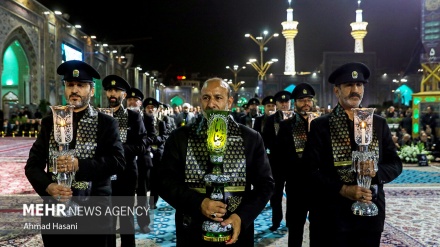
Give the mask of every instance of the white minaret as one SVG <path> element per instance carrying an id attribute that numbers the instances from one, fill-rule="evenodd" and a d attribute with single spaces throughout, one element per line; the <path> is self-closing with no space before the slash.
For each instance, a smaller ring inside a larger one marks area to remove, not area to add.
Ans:
<path id="1" fill-rule="evenodd" d="M 297 21 L 293 21 L 293 8 L 291 8 L 291 0 L 289 0 L 289 7 L 287 10 L 287 19 L 286 21 L 281 23 L 283 27 L 283 29 L 282 33 L 284 36 L 286 40 L 285 63 L 285 70 L 284 74 L 287 75 L 296 75 L 295 64 L 294 39 L 298 32 L 297 27 L 298 23 Z"/>
<path id="2" fill-rule="evenodd" d="M 360 6 L 361 1 L 359 0 L 358 3 L 358 8 L 356 11 L 356 22 L 352 22 L 351 24 L 352 30 L 351 34 L 355 41 L 354 53 L 362 53 L 364 52 L 363 45 L 363 38 L 366 36 L 367 32 L 366 28 L 368 24 L 367 22 L 363 22 L 362 19 L 362 10 Z"/>

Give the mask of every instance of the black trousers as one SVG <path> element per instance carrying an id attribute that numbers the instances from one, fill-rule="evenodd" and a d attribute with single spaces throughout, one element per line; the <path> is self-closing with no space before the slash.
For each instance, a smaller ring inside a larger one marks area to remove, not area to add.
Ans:
<path id="1" fill-rule="evenodd" d="M 95 209 L 99 206 L 102 210 L 100 215 L 96 214 L 94 216 L 90 215 L 86 216 L 83 213 L 81 216 L 65 217 L 57 217 L 45 216 L 41 217 L 41 224 L 52 226 L 41 230 L 41 234 L 44 247 L 56 247 L 61 245 L 72 246 L 80 246 L 89 243 L 93 243 L 93 246 L 106 247 L 113 246 L 112 240 L 115 235 L 112 229 L 112 218 L 103 214 L 106 206 L 96 202 L 101 200 L 98 196 L 93 196 L 89 202 L 94 201 L 90 203 L 83 204 L 84 207 L 91 207 Z M 67 230 L 58 229 L 54 227 L 55 224 L 59 224 L 63 225 L 68 224 L 72 224 L 76 226 L 76 229 L 74 228 Z"/>
<path id="2" fill-rule="evenodd" d="M 352 246 L 361 247 L 379 247 L 382 232 L 376 231 L 359 231 L 337 232 L 338 231 L 328 229 L 324 230 L 318 230 L 313 227 L 313 222 L 310 225 L 310 247 L 325 247 L 329 246 L 348 247 L 354 247 Z"/>
<path id="3" fill-rule="evenodd" d="M 101 235 L 103 234 L 95 235 L 86 234 L 84 235 L 62 235 L 58 234 L 54 235 L 42 234 L 42 238 L 44 247 L 58 247 L 63 245 L 68 246 L 79 246 L 83 245 L 92 244 L 97 247 L 105 247 L 112 246 L 112 242 L 113 235 Z"/>
<path id="4" fill-rule="evenodd" d="M 307 218 L 309 208 L 308 197 L 307 192 L 299 186 L 296 186 L 287 182 L 286 187 L 287 200 L 286 205 L 286 224 L 288 228 L 288 247 L 301 247 L 303 242 L 304 228 Z M 298 198 L 302 198 L 299 201 Z"/>
<path id="5" fill-rule="evenodd" d="M 295 246 L 300 247 L 302 246 L 304 231 L 304 226 L 307 219 L 308 207 L 305 201 L 302 200 L 300 201 L 294 198 L 304 198 L 294 193 L 290 194 L 287 191 L 286 221 L 288 230 L 289 230 L 288 243 L 288 247 L 293 247 Z M 289 194 L 290 196 L 290 202 L 289 199 Z"/>
<path id="6" fill-rule="evenodd" d="M 150 208 L 153 209 L 155 208 L 159 197 L 156 186 L 157 186 L 158 182 L 156 180 L 158 176 L 157 173 L 161 160 L 163 152 L 163 150 L 159 149 L 152 152 L 153 154 L 152 163 L 153 161 L 153 168 L 151 171 L 151 175 L 150 198 Z"/>
<path id="7" fill-rule="evenodd" d="M 118 175 L 118 180 L 112 181 L 112 204 L 113 208 L 119 207 L 120 208 L 130 207 L 134 207 L 136 185 L 137 181 L 133 185 L 133 179 L 132 181 L 123 178 L 121 179 Z M 135 238 L 134 215 L 132 214 L 126 214 L 119 216 L 113 216 L 114 228 L 116 231 L 116 224 L 119 217 L 119 223 L 120 227 L 119 230 L 121 238 L 121 247 L 136 247 Z M 116 245 L 116 235 L 114 235 L 114 239 L 113 243 Z"/>
<path id="8" fill-rule="evenodd" d="M 147 192 L 150 186 L 150 173 L 153 166 L 151 158 L 149 153 L 141 157 L 138 157 L 137 161 L 138 169 L 138 182 L 136 190 L 136 194 L 137 206 L 148 207 L 148 199 Z M 137 222 L 140 227 L 148 226 L 151 222 L 149 214 L 144 214 L 137 217 Z"/>
<path id="9" fill-rule="evenodd" d="M 284 194 L 284 189 L 286 181 L 286 173 L 281 172 L 277 168 L 273 168 L 273 177 L 275 181 L 275 187 L 273 193 L 273 194 L 270 200 L 270 204 L 272 209 L 272 225 L 277 226 L 279 226 L 282 220 L 283 220 L 282 201 Z"/>

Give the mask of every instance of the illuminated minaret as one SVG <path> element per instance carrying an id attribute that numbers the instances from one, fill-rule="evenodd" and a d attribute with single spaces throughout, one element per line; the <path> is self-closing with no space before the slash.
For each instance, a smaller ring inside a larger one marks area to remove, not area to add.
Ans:
<path id="1" fill-rule="evenodd" d="M 284 74 L 287 75 L 296 75 L 295 64 L 294 39 L 298 32 L 297 27 L 298 23 L 297 21 L 293 21 L 293 8 L 291 8 L 291 0 L 289 0 L 289 7 L 287 10 L 287 20 L 281 23 L 283 27 L 283 29 L 282 33 L 284 36 L 286 40 L 285 63 L 285 70 Z"/>
<path id="2" fill-rule="evenodd" d="M 363 22 L 362 19 L 362 10 L 360 6 L 361 1 L 359 0 L 358 3 L 358 8 L 356 11 L 356 22 L 352 22 L 351 24 L 352 30 L 351 34 L 354 39 L 355 39 L 355 43 L 354 52 L 357 53 L 362 53 L 364 52 L 363 45 L 363 38 L 366 36 L 367 32 L 366 28 L 368 24 L 367 22 Z"/>

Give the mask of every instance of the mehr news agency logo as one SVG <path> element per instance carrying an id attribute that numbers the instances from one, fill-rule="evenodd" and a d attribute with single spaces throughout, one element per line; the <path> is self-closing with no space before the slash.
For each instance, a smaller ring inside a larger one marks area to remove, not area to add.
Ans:
<path id="1" fill-rule="evenodd" d="M 139 216 L 148 215 L 149 208 L 144 206 L 114 206 L 110 207 L 94 206 L 85 206 L 79 205 L 75 207 L 70 207 L 65 204 L 49 204 L 37 203 L 35 204 L 23 204 L 23 216 L 64 216 L 68 215 L 79 216 L 132 216 L 130 215 Z"/>

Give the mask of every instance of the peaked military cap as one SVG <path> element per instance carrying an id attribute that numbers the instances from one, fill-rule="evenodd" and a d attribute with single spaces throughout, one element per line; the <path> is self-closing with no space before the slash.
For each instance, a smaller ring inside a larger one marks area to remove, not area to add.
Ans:
<path id="1" fill-rule="evenodd" d="M 136 98 L 142 101 L 144 99 L 144 95 L 143 94 L 139 89 L 133 87 L 128 90 L 127 89 L 127 94 L 126 98 Z"/>
<path id="2" fill-rule="evenodd" d="M 290 100 L 291 98 L 291 93 L 287 91 L 283 90 L 284 91 L 280 91 L 275 94 L 274 97 L 276 101 L 285 102 Z"/>
<path id="3" fill-rule="evenodd" d="M 329 82 L 333 84 L 337 85 L 350 82 L 357 82 L 368 83 L 368 79 L 370 75 L 370 71 L 369 69 L 365 64 L 357 62 L 350 62 L 352 63 L 347 63 L 339 67 L 334 71 L 331 74 L 328 79 Z"/>
<path id="4" fill-rule="evenodd" d="M 313 88 L 307 83 L 301 83 L 297 85 L 292 92 L 292 98 L 295 100 L 307 97 L 313 98 L 315 96 L 315 92 Z"/>
<path id="5" fill-rule="evenodd" d="M 117 75 L 108 75 L 103 79 L 102 84 L 105 91 L 106 89 L 106 91 L 113 88 L 125 91 L 128 91 L 131 87 L 126 80 L 121 77 Z"/>
<path id="6" fill-rule="evenodd" d="M 274 96 L 266 96 L 262 101 L 262 105 L 270 104 L 274 104 L 276 103 L 275 100 Z"/>
<path id="7" fill-rule="evenodd" d="M 166 109 L 171 109 L 171 106 L 169 104 L 163 103 L 159 103 Z"/>
<path id="8" fill-rule="evenodd" d="M 93 78 L 97 79 L 101 78 L 98 72 L 90 65 L 82 61 L 76 60 L 71 60 L 65 62 L 58 66 L 57 70 L 57 74 L 62 75 L 64 81 L 71 81 L 88 82 L 93 83 Z"/>
<path id="9" fill-rule="evenodd" d="M 146 98 L 143 102 L 143 107 L 146 108 L 146 106 L 151 105 L 152 105 L 157 108 L 159 107 L 159 103 L 156 99 L 149 97 L 150 98 Z"/>
<path id="10" fill-rule="evenodd" d="M 260 105 L 260 101 L 256 98 L 252 98 L 248 101 L 248 105 Z"/>

